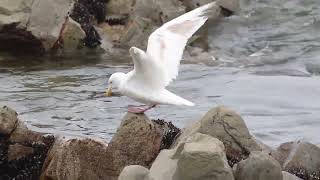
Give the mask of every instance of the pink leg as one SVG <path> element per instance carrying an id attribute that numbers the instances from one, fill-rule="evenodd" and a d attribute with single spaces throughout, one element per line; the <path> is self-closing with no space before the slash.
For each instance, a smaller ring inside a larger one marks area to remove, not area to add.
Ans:
<path id="1" fill-rule="evenodd" d="M 137 114 L 142 114 L 148 110 L 153 108 L 157 105 L 148 106 L 148 105 L 137 106 L 133 106 L 129 105 L 128 108 L 128 112 L 134 113 Z"/>

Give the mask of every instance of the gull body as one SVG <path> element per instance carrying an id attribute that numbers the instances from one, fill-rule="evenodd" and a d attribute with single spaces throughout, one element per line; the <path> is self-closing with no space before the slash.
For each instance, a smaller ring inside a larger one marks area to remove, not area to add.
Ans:
<path id="1" fill-rule="evenodd" d="M 129 108 L 129 111 L 137 113 L 141 113 L 159 104 L 183 105 L 188 106 L 194 106 L 194 103 L 176 95 L 166 89 L 170 82 L 177 77 L 179 67 L 183 52 L 189 38 L 207 21 L 210 11 L 215 4 L 214 2 L 200 7 L 174 19 L 164 24 L 150 35 L 148 41 L 148 46 L 146 52 L 136 47 L 132 47 L 128 50 L 134 63 L 134 69 L 126 74 L 124 73 L 118 72 L 111 75 L 108 82 L 109 86 L 106 94 L 110 97 L 112 88 L 117 88 L 120 93 L 130 98 L 147 105 L 145 108 Z"/>

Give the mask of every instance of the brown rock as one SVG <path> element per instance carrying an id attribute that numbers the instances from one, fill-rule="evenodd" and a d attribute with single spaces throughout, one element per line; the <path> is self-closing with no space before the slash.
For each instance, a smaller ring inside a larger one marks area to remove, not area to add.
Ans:
<path id="1" fill-rule="evenodd" d="M 4 107 L 0 108 L 0 135 L 10 135 L 15 128 L 18 121 L 17 114 L 15 111 L 10 108 L 6 106 L 2 106 Z"/>
<path id="2" fill-rule="evenodd" d="M 55 143 L 46 160 L 41 177 L 41 179 L 60 180 L 68 179 L 87 180 L 103 179 L 108 180 L 116 179 L 125 166 L 132 165 L 140 165 L 148 168 L 156 157 L 160 150 L 162 140 L 163 136 L 163 132 L 156 126 L 144 115 L 139 115 L 128 113 L 124 118 L 121 124 L 109 145 L 92 139 L 73 139 L 67 140 L 61 139 Z"/>
<path id="3" fill-rule="evenodd" d="M 162 131 L 155 126 L 152 121 L 148 119 L 145 115 L 140 115 L 128 113 L 124 118 L 121 124 L 116 133 L 110 142 L 109 147 L 113 157 L 113 169 L 116 173 L 116 175 L 119 175 L 123 168 L 128 165 L 140 165 L 145 167 L 149 167 L 160 151 L 161 144 L 163 135 Z"/>
<path id="4" fill-rule="evenodd" d="M 58 139 L 50 151 L 43 167 L 42 175 L 40 179 L 45 180 L 58 180 L 75 179 L 79 180 L 98 179 L 104 179 L 106 180 L 117 179 L 111 175 L 115 173 L 112 168 L 112 160 L 111 153 L 107 149 L 107 144 L 97 141 L 90 139 L 69 139 L 71 140 Z"/>
<path id="5" fill-rule="evenodd" d="M 10 145 L 8 149 L 8 160 L 10 161 L 14 160 L 18 160 L 29 155 L 34 153 L 34 151 L 32 147 L 29 147 L 18 144 L 13 144 L 15 145 Z"/>
<path id="6" fill-rule="evenodd" d="M 282 171 L 283 179 L 284 180 L 303 180 L 301 179 L 300 178 L 285 171 Z"/>

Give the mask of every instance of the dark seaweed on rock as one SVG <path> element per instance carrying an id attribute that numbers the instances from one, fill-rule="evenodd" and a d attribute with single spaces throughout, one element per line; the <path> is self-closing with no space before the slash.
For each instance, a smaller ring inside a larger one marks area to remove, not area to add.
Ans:
<path id="1" fill-rule="evenodd" d="M 159 120 L 153 120 L 153 122 L 159 126 L 163 131 L 164 134 L 163 137 L 160 148 L 160 150 L 165 149 L 171 148 L 170 147 L 176 138 L 179 134 L 181 130 L 173 125 L 171 122 L 167 122 L 163 120 L 157 119 Z"/>
<path id="2" fill-rule="evenodd" d="M 305 169 L 301 168 L 291 168 L 288 170 L 286 170 L 290 173 L 295 175 L 300 178 L 304 180 L 320 180 L 319 173 L 320 175 L 320 168 L 318 174 L 317 173 L 315 172 L 311 174 L 306 171 Z"/>
<path id="3" fill-rule="evenodd" d="M 4 136 L 0 134 L 0 180 L 9 180 L 13 179 L 18 180 L 38 180 L 40 176 L 41 172 L 42 166 L 47 155 L 48 150 L 52 145 L 54 141 L 54 136 L 48 136 L 44 138 L 44 143 L 42 144 L 35 143 L 25 144 L 23 145 L 33 148 L 34 152 L 31 154 L 16 160 L 8 161 L 8 148 L 11 143 L 9 141 L 9 137 Z"/>
<path id="4" fill-rule="evenodd" d="M 70 15 L 70 17 L 80 24 L 82 29 L 86 32 L 86 36 L 83 40 L 85 46 L 92 48 L 94 48 L 100 45 L 101 43 L 101 38 L 97 31 L 96 30 L 93 25 L 93 21 L 95 17 L 98 23 L 104 22 L 105 20 L 106 13 L 105 0 L 79 0 L 75 2 L 74 7 Z"/>
<path id="5" fill-rule="evenodd" d="M 250 154 L 250 152 L 246 151 L 242 152 L 234 150 L 234 149 L 226 147 L 226 155 L 228 163 L 231 166 L 229 167 L 233 167 L 236 164 L 243 160 L 248 158 Z"/>

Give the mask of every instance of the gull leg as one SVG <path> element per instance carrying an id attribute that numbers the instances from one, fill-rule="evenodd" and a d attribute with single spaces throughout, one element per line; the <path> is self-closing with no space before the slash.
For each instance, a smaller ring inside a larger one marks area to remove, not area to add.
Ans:
<path id="1" fill-rule="evenodd" d="M 128 112 L 134 113 L 137 114 L 142 114 L 148 110 L 153 108 L 157 105 L 148 106 L 148 105 L 137 106 L 133 106 L 129 105 L 128 108 Z"/>

